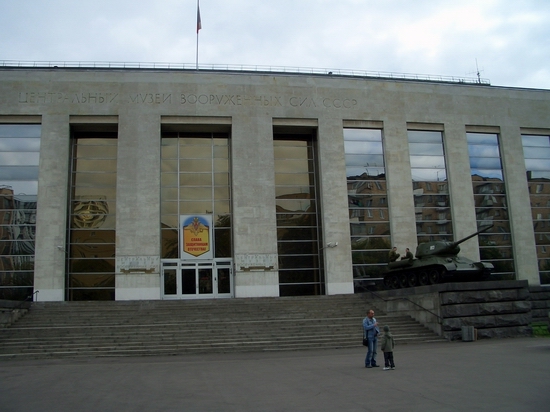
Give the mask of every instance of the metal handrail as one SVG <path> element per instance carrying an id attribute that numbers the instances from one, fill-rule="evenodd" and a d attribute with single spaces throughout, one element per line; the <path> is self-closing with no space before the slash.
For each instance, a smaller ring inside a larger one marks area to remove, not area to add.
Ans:
<path id="1" fill-rule="evenodd" d="M 33 302 L 34 300 L 34 296 L 38 294 L 39 292 L 39 290 L 35 290 L 31 295 L 29 295 L 16 306 L 12 307 L 10 312 L 13 312 L 14 310 L 21 309 L 24 303 L 25 304 L 27 302 Z"/>
<path id="2" fill-rule="evenodd" d="M 100 62 L 78 61 L 30 61 L 0 60 L 0 67 L 15 68 L 69 68 L 118 69 L 151 69 L 174 70 L 251 72 L 286 73 L 291 74 L 307 74 L 335 76 L 375 78 L 398 80 L 411 80 L 490 85 L 489 79 L 479 77 L 475 78 L 460 76 L 449 76 L 407 73 L 399 73 L 379 71 L 371 71 L 348 69 L 312 68 L 277 66 L 225 64 L 170 63 L 164 62 Z"/>
<path id="3" fill-rule="evenodd" d="M 426 308 L 407 298 L 403 297 L 398 297 L 390 299 L 388 299 L 384 298 L 373 291 L 368 290 L 369 293 L 382 300 L 385 302 L 399 300 L 404 300 L 409 302 L 423 310 L 437 317 L 439 325 L 443 323 L 442 322 L 443 318 L 437 314 Z"/>

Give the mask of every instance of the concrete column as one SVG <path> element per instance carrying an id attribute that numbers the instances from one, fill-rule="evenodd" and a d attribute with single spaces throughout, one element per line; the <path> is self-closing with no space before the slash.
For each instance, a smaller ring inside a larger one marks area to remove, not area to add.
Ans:
<path id="1" fill-rule="evenodd" d="M 276 208 L 275 200 L 273 134 L 271 117 L 258 115 L 249 116 L 245 112 L 233 117 L 231 149 L 232 169 L 232 191 L 234 244 L 235 272 L 235 298 L 248 297 L 279 296 L 277 250 Z"/>
<path id="2" fill-rule="evenodd" d="M 344 142 L 342 122 L 334 119 L 320 118 L 318 129 L 318 142 L 320 197 L 319 202 L 322 213 L 322 224 L 323 238 L 320 244 L 325 263 L 325 272 L 326 294 L 330 295 L 354 293 L 349 220 L 347 189 L 345 170 Z M 327 247 L 327 242 L 334 246 L 335 242 L 339 244 L 335 247 Z"/>
<path id="3" fill-rule="evenodd" d="M 417 244 L 416 225 L 409 151 L 408 146 L 407 125 L 404 118 L 392 118 L 384 122 L 384 145 L 389 208 L 392 245 L 397 247 L 402 255 L 407 246 L 414 253 Z"/>
<path id="4" fill-rule="evenodd" d="M 131 112 L 119 115 L 117 167 L 116 244 L 116 300 L 137 300 L 160 299 L 160 249 L 161 245 L 160 220 L 160 115 L 143 112 Z"/>
<path id="5" fill-rule="evenodd" d="M 500 145 L 504 171 L 508 206 L 513 245 L 515 268 L 517 280 L 527 280 L 530 285 L 540 285 L 540 278 L 538 270 L 538 264 L 528 184 L 526 178 L 526 174 L 520 128 L 516 125 L 507 125 L 501 127 Z"/>
<path id="6" fill-rule="evenodd" d="M 34 290 L 38 292 L 35 300 L 42 301 L 64 301 L 65 291 L 65 258 L 66 236 L 67 202 L 70 152 L 70 131 L 68 115 L 42 115 L 42 122 L 40 160 L 38 190 L 35 255 Z"/>
<path id="7" fill-rule="evenodd" d="M 444 123 L 444 136 L 445 158 L 447 168 L 450 196 L 453 227 L 453 240 L 458 240 L 474 233 L 477 231 L 475 208 L 475 204 L 469 162 L 469 157 L 466 133 L 464 124 L 459 122 L 448 122 Z M 479 261 L 480 257 L 478 238 L 476 237 L 465 242 L 460 245 L 461 250 L 460 255 L 467 257 L 474 261 Z"/>

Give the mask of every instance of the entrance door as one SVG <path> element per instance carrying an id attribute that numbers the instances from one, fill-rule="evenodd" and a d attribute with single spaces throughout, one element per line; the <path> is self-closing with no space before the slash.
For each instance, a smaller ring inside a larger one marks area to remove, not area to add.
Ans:
<path id="1" fill-rule="evenodd" d="M 162 266 L 162 293 L 163 299 L 186 299 L 209 298 L 225 298 L 232 297 L 232 268 L 231 261 L 214 261 L 195 262 L 175 261 L 163 261 Z"/>

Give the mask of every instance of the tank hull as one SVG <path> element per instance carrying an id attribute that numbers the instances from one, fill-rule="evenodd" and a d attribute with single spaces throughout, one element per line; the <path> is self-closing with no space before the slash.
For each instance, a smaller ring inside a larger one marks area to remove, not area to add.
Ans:
<path id="1" fill-rule="evenodd" d="M 475 262 L 463 257 L 456 256 L 442 257 L 431 256 L 423 259 L 414 259 L 392 262 L 388 264 L 384 278 L 384 282 L 387 288 L 393 289 L 420 286 L 452 281 L 474 281 L 487 280 L 493 269 L 493 265 L 488 262 Z"/>

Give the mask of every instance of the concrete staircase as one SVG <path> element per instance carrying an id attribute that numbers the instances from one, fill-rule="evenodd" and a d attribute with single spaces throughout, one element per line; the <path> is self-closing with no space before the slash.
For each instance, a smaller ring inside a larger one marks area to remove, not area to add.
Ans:
<path id="1" fill-rule="evenodd" d="M 362 320 L 371 304 L 361 295 L 240 299 L 212 300 L 102 302 L 34 302 L 27 315 L 8 328 L 0 329 L 0 360 L 75 357 L 167 355 L 198 353 L 295 350 L 360 347 L 362 338 Z M 382 325 L 389 325 L 399 344 L 420 342 L 445 341 L 434 333 L 407 316 L 388 316 L 375 308 L 377 321 Z"/>

